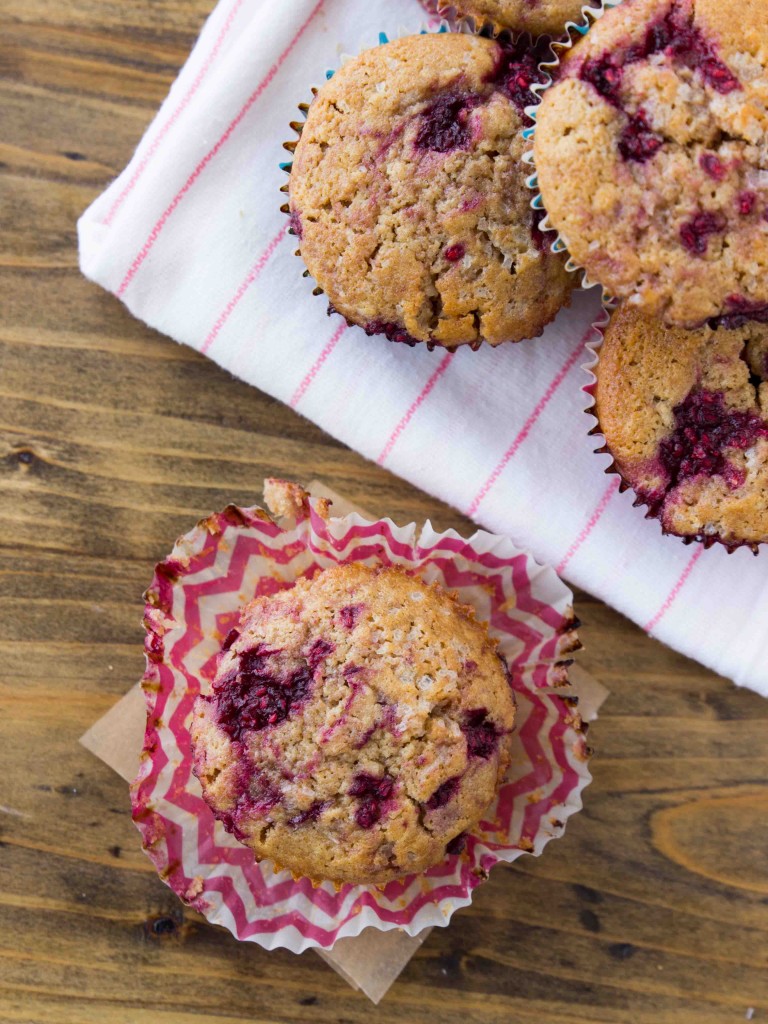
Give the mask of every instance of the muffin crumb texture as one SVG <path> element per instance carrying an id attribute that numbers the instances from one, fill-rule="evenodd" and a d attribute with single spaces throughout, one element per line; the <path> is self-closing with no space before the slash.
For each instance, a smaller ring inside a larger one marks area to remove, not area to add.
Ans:
<path id="1" fill-rule="evenodd" d="M 472 17 L 478 27 L 490 22 L 495 28 L 530 33 L 534 36 L 547 35 L 556 39 L 564 36 L 566 23 L 573 22 L 577 24 L 583 24 L 582 10 L 584 6 L 598 6 L 582 0 L 489 0 L 456 0 L 452 3 L 443 2 L 439 4 L 440 11 L 455 8 L 459 17 Z"/>
<path id="2" fill-rule="evenodd" d="M 370 50 L 349 61 L 321 88 L 310 107 L 297 144 L 289 184 L 291 225 L 308 269 L 336 311 L 368 332 L 410 345 L 421 342 L 453 349 L 460 345 L 498 344 L 537 336 L 570 296 L 574 281 L 561 256 L 552 254 L 539 227 L 541 215 L 531 209 L 531 194 L 524 183 L 522 127 L 525 107 L 536 100 L 530 86 L 543 78 L 536 66 L 543 56 L 527 42 L 498 42 L 465 34 L 451 33 L 407 37 Z"/>
<path id="3" fill-rule="evenodd" d="M 738 10 L 714 0 L 627 0 L 606 13 L 563 59 L 559 80 L 545 93 L 538 115 L 534 146 L 539 185 L 548 214 L 577 262 L 610 292 L 675 326 L 697 327 L 711 318 L 748 314 L 757 319 L 768 320 L 768 106 L 768 0 L 747 0 Z"/>
<path id="4" fill-rule="evenodd" d="M 768 327 L 745 320 L 730 328 L 709 326 L 693 331 L 670 329 L 626 306 L 613 313 L 596 368 L 595 413 L 618 472 L 668 532 L 709 544 L 718 541 L 731 548 L 746 544 L 754 547 L 768 538 Z"/>
<path id="5" fill-rule="evenodd" d="M 211 692 L 196 699 L 192 727 L 195 771 L 208 804 L 229 832 L 261 858 L 269 857 L 298 876 L 361 884 L 381 884 L 405 874 L 422 871 L 462 848 L 464 834 L 476 824 L 493 799 L 509 764 L 514 701 L 507 670 L 484 626 L 475 621 L 473 613 L 437 586 L 397 568 L 372 569 L 358 564 L 329 568 L 287 590 L 256 599 L 244 608 L 239 626 L 226 637 Z"/>
<path id="6" fill-rule="evenodd" d="M 264 482 L 264 496 L 266 504 L 273 516 L 297 519 L 306 518 L 310 513 L 310 494 L 297 484 L 277 478 L 267 478 Z M 329 519 L 332 502 L 326 498 L 319 497 L 315 499 L 315 510 L 322 519 Z"/>

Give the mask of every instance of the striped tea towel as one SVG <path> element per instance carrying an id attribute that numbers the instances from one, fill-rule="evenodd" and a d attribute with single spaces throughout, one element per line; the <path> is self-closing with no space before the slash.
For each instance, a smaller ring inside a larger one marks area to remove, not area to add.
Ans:
<path id="1" fill-rule="evenodd" d="M 618 608 L 658 638 L 736 681 L 768 695 L 768 550 L 756 559 L 746 548 L 730 556 L 720 547 L 706 551 L 662 536 L 658 525 L 631 508 L 632 494 L 618 494 L 617 477 L 602 475 L 608 457 L 594 455 L 581 387 L 586 382 L 584 346 L 599 308 L 597 292 L 581 293 L 539 340 L 494 350 L 442 352 L 391 344 L 327 316 L 325 300 L 313 297 L 280 208 L 282 142 L 292 137 L 288 124 L 343 51 L 353 53 L 377 42 L 380 30 L 394 37 L 407 27 L 417 32 L 427 16 L 417 0 L 221 0 L 128 167 L 82 216 L 79 225 L 82 272 L 118 296 L 139 319 L 202 352 L 233 373 L 283 401 L 353 448 L 464 512 L 491 531 L 504 533 L 576 584 Z"/>

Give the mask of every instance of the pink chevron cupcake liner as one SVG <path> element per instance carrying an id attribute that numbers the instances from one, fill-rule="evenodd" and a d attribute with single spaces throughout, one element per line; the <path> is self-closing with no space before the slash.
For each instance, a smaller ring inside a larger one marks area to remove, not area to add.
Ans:
<path id="1" fill-rule="evenodd" d="M 374 523 L 356 515 L 329 517 L 326 501 L 309 500 L 295 518 L 275 520 L 262 509 L 230 506 L 202 521 L 177 542 L 170 557 L 158 564 L 146 598 L 145 622 L 147 667 L 142 683 L 147 706 L 147 725 L 139 775 L 131 788 L 133 815 L 146 850 L 163 880 L 186 902 L 240 939 L 299 952 L 311 947 L 331 948 L 338 938 L 357 935 L 366 927 L 400 928 L 413 936 L 429 926 L 446 925 L 454 911 L 470 903 L 473 891 L 498 861 L 511 862 L 526 851 L 538 856 L 549 841 L 563 833 L 567 819 L 582 807 L 582 792 L 590 780 L 585 730 L 567 685 L 568 655 L 579 647 L 570 591 L 549 568 L 542 567 L 507 539 L 479 531 L 466 540 L 453 530 L 438 534 L 430 525 L 398 527 L 389 518 Z M 465 851 L 425 872 L 379 887 L 314 885 L 255 857 L 225 831 L 205 803 L 193 773 L 189 729 L 194 698 L 212 680 L 223 639 L 238 620 L 240 607 L 254 597 L 290 587 L 300 577 L 341 562 L 401 565 L 456 592 L 488 625 L 509 665 L 518 706 L 512 768 L 495 802 L 467 840 Z"/>

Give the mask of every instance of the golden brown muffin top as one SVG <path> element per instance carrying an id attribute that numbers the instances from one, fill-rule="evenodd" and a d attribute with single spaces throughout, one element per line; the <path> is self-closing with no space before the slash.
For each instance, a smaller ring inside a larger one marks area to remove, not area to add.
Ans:
<path id="1" fill-rule="evenodd" d="M 738 320 L 730 327 L 706 327 L 691 331 L 667 328 L 624 304 L 611 316 L 596 369 L 595 411 L 608 448 L 620 473 L 672 533 L 699 539 L 717 539 L 731 546 L 765 542 L 768 532 L 768 325 Z"/>
<path id="2" fill-rule="evenodd" d="M 562 257 L 553 255 L 539 230 L 521 163 L 523 108 L 535 100 L 528 86 L 540 77 L 533 51 L 465 34 L 447 33 L 407 37 L 370 50 L 349 61 L 321 88 L 310 107 L 295 152 L 289 185 L 291 219 L 307 268 L 339 313 L 371 334 L 382 333 L 395 341 L 446 346 L 496 344 L 537 336 L 569 297 L 573 284 Z"/>
<path id="3" fill-rule="evenodd" d="M 576 261 L 609 292 L 674 325 L 693 327 L 717 315 L 768 308 L 768 0 L 748 0 L 734 17 L 734 9 L 714 0 L 629 0 L 607 12 L 564 58 L 559 79 L 546 93 L 538 111 L 534 148 L 539 184 L 546 209 Z"/>
<path id="4" fill-rule="evenodd" d="M 506 29 L 515 32 L 527 32 L 534 36 L 545 34 L 557 39 L 564 35 L 566 23 L 573 22 L 579 24 L 583 23 L 582 10 L 583 6 L 595 6 L 582 0 L 506 0 L 457 0 L 449 5 L 456 8 L 459 16 L 472 17 L 479 25 L 489 21 L 498 29 Z M 448 3 L 440 5 L 447 8 Z"/>
<path id="5" fill-rule="evenodd" d="M 506 670 L 485 627 L 443 589 L 403 570 L 351 564 L 330 568 L 272 596 L 258 598 L 245 607 L 238 630 L 228 638 L 210 694 L 197 698 L 192 729 L 195 765 L 208 804 L 231 832 L 260 858 L 269 857 L 298 875 L 341 882 L 382 883 L 403 874 L 422 871 L 445 857 L 447 847 L 476 823 L 491 801 L 508 766 L 515 705 Z"/>

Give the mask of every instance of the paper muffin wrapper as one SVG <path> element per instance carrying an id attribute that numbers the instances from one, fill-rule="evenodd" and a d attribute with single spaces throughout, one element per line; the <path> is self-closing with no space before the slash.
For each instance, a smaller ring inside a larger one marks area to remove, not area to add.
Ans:
<path id="1" fill-rule="evenodd" d="M 158 565 L 146 598 L 145 618 L 147 667 L 142 683 L 147 706 L 147 725 L 139 774 L 131 788 L 133 813 L 145 849 L 163 880 L 187 903 L 240 939 L 299 952 L 314 946 L 328 949 L 341 937 L 354 936 L 370 925 L 383 930 L 399 928 L 414 936 L 427 927 L 446 925 L 454 911 L 470 903 L 473 891 L 495 863 L 515 861 L 524 851 L 539 856 L 549 841 L 563 834 L 567 819 L 582 807 L 582 792 L 590 780 L 585 730 L 567 681 L 569 655 L 579 647 L 571 593 L 551 569 L 540 566 L 506 538 L 479 531 L 466 540 L 454 531 L 436 532 L 430 523 L 398 527 L 389 519 L 372 522 L 356 514 L 327 519 L 323 501 L 310 500 L 298 517 L 277 521 L 260 508 L 229 507 L 203 520 L 177 542 L 170 556 Z M 438 581 L 485 620 L 508 662 L 518 707 L 510 773 L 480 823 L 467 837 L 466 849 L 425 872 L 378 887 L 317 885 L 277 869 L 270 861 L 256 862 L 252 852 L 227 833 L 205 802 L 192 769 L 190 729 L 194 699 L 212 681 L 223 639 L 238 620 L 243 603 L 291 587 L 299 577 L 345 562 L 405 566 L 429 582 Z"/>
<path id="2" fill-rule="evenodd" d="M 605 336 L 605 332 L 613 312 L 619 304 L 618 300 L 609 299 L 604 294 L 601 313 L 598 319 L 593 323 L 591 336 L 585 345 L 588 355 L 587 361 L 581 367 L 588 379 L 582 387 L 582 392 L 588 397 L 584 410 L 591 424 L 587 434 L 602 441 L 599 447 L 594 449 L 595 454 L 609 456 L 611 461 L 605 468 L 605 474 L 619 476 L 619 493 L 631 490 L 634 495 L 633 507 L 646 509 L 644 518 L 657 520 L 663 535 L 674 537 L 686 545 L 697 543 L 708 549 L 716 545 L 724 547 L 729 555 L 741 547 L 748 547 L 754 554 L 758 554 L 761 545 L 745 541 L 729 543 L 716 536 L 695 537 L 691 536 L 681 536 L 666 528 L 658 513 L 649 502 L 635 491 L 632 484 L 626 479 L 616 461 L 601 428 L 596 410 L 596 400 L 595 395 L 597 379 L 596 370 Z"/>
<path id="3" fill-rule="evenodd" d="M 356 52 L 357 56 L 374 45 L 384 45 L 393 40 L 416 34 L 459 32 L 463 34 L 486 35 L 490 32 L 494 38 L 514 35 L 507 29 L 487 22 L 475 24 L 474 19 L 457 15 L 455 6 L 435 13 L 435 25 L 423 25 L 416 31 L 403 26 L 392 36 L 380 31 L 375 43 L 361 41 Z M 311 97 L 309 101 L 298 104 L 299 118 L 289 123 L 289 127 L 296 137 L 282 143 L 282 147 L 293 155 L 305 125 L 311 103 L 318 93 L 320 87 L 314 86 L 310 88 Z M 429 352 L 438 349 L 457 350 L 434 340 L 423 342 L 415 340 L 391 338 L 387 334 L 388 340 L 411 347 L 425 346 Z M 551 45 L 552 60 L 546 60 L 539 64 L 538 69 L 547 76 L 548 82 L 532 85 L 531 92 L 538 93 L 551 83 L 551 68 L 558 62 Z M 293 255 L 301 258 L 300 235 L 294 224 L 287 199 L 280 207 L 280 211 L 289 217 L 288 233 L 300 240 Z M 339 55 L 337 68 L 326 70 L 326 82 L 355 55 L 344 52 Z M 584 33 L 587 29 L 587 13 L 599 10 L 586 5 L 582 9 L 586 27 L 582 28 L 574 23 L 568 23 L 564 28 Z M 524 114 L 531 122 L 535 122 L 535 111 L 539 100 L 524 109 Z M 350 320 L 329 304 L 328 315 L 335 313 L 341 316 L 350 327 L 364 327 Z M 457 347 L 477 351 L 483 346 L 484 342 L 480 340 Z M 293 165 L 293 159 L 279 163 L 280 169 L 290 176 Z M 537 225 L 541 231 L 553 231 L 546 218 Z M 324 290 L 315 280 L 312 295 L 319 296 L 325 294 Z M 279 191 L 288 197 L 289 191 L 289 182 L 284 182 Z M 535 40 L 528 32 L 517 33 L 516 38 L 530 37 L 532 46 Z M 564 245 L 557 248 L 554 240 L 551 247 L 553 253 L 563 253 Z M 523 139 L 530 138 L 531 127 L 522 129 Z M 306 266 L 301 276 L 314 280 L 309 270 Z M 539 209 L 534 197 L 530 204 L 532 209 Z M 527 187 L 532 188 L 529 178 L 524 180 Z M 566 268 L 570 270 L 576 269 L 566 263 Z M 529 162 L 527 153 L 522 160 Z"/>
<path id="4" fill-rule="evenodd" d="M 494 38 L 504 33 L 510 31 L 509 27 L 496 21 L 491 17 L 486 15 L 476 16 L 464 13 L 461 1 L 450 3 L 442 3 L 438 1 L 435 6 L 437 15 L 443 17 L 451 27 L 466 27 L 471 31 L 479 34 L 490 32 Z M 591 23 L 588 19 L 587 12 L 594 16 L 601 9 L 599 5 L 584 3 L 580 11 L 581 17 L 576 21 L 567 21 L 563 23 L 562 32 L 558 35 L 545 34 L 554 43 L 566 41 L 571 31 L 575 31 L 584 34 L 588 29 Z"/>
<path id="5" fill-rule="evenodd" d="M 564 37 L 551 43 L 552 60 L 541 64 L 540 69 L 547 77 L 547 82 L 532 86 L 539 98 L 538 103 L 528 110 L 534 123 L 524 131 L 524 136 L 531 144 L 535 136 L 537 109 L 545 91 L 553 84 L 563 57 L 607 11 L 619 5 L 622 0 L 601 0 L 593 6 L 585 5 L 582 9 L 582 22 L 566 22 Z M 566 268 L 570 271 L 580 274 L 581 289 L 590 289 L 600 284 L 590 279 L 584 267 L 573 259 L 563 238 L 549 218 L 539 189 L 533 149 L 533 145 L 523 156 L 523 161 L 532 168 L 532 173 L 526 178 L 526 185 L 533 193 L 531 208 L 545 212 L 540 224 L 540 230 L 551 232 L 554 237 L 550 247 L 553 253 L 565 253 L 568 257 Z M 609 305 L 614 301 L 604 287 L 602 291 L 604 305 Z"/>

